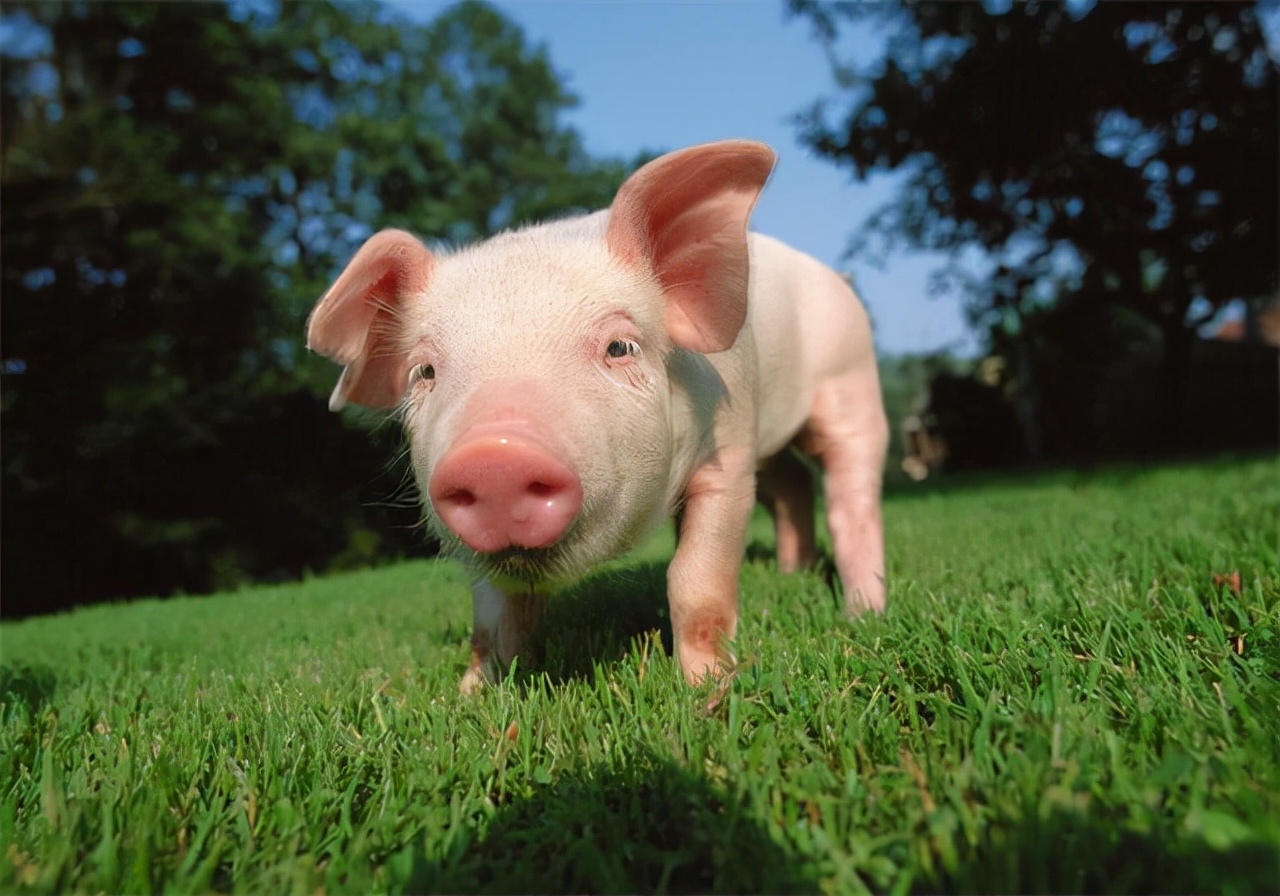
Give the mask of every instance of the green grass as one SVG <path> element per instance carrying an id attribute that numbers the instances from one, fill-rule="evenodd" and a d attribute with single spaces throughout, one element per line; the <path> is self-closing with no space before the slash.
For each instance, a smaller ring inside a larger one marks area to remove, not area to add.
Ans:
<path id="1" fill-rule="evenodd" d="M 0 627 L 0 891 L 73 892 L 861 892 L 1275 892 L 1280 882 L 1280 574 L 1276 558 L 1280 471 L 1274 458 L 1176 468 L 1026 476 L 900 492 L 886 502 L 891 608 L 884 617 L 845 623 L 821 573 L 782 578 L 768 558 L 769 529 L 758 520 L 742 581 L 741 672 L 721 691 L 686 689 L 664 645 L 663 566 L 670 535 L 550 603 L 541 664 L 470 700 L 455 690 L 468 654 L 469 606 L 463 573 L 446 562 L 422 562 L 233 594 L 99 607 Z M 1213 576 L 1240 572 L 1240 593 Z"/>

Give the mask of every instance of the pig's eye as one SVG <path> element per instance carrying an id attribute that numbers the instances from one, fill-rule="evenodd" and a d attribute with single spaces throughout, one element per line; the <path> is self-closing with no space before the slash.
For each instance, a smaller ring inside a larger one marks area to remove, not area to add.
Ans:
<path id="1" fill-rule="evenodd" d="M 635 342 L 631 340 L 621 339 L 617 339 L 610 342 L 606 350 L 607 356 L 612 359 L 620 359 L 628 357 L 638 357 L 640 353 L 640 346 Z"/>
<path id="2" fill-rule="evenodd" d="M 435 374 L 434 367 L 429 364 L 422 364 L 414 366 L 410 373 L 410 385 L 415 386 L 421 384 L 425 385 L 429 389 L 433 388 L 435 380 Z"/>

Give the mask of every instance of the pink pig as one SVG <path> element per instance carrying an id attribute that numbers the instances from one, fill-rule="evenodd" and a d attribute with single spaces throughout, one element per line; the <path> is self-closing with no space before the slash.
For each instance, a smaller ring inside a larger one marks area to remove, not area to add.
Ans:
<path id="1" fill-rule="evenodd" d="M 371 237 L 316 306 L 309 322 L 308 347 L 346 366 L 329 403 L 401 409 L 428 521 L 448 549 L 465 557 L 475 569 L 473 655 L 461 688 L 466 693 L 498 675 L 525 646 L 537 626 L 548 590 L 629 549 L 650 529 L 678 514 L 678 543 L 667 573 L 670 611 L 678 660 L 690 683 L 729 666 L 738 613 L 738 581 L 748 522 L 758 492 L 775 521 L 779 566 L 789 573 L 816 559 L 812 476 L 791 445 L 822 461 L 828 521 L 848 613 L 883 609 L 885 601 L 880 490 L 887 435 L 868 318 L 843 278 L 812 258 L 747 228 L 750 213 L 775 161 L 774 152 L 760 142 L 726 141 L 675 151 L 645 165 L 623 184 L 609 210 L 517 230 L 453 252 L 432 252 L 407 233 L 388 229 Z"/>

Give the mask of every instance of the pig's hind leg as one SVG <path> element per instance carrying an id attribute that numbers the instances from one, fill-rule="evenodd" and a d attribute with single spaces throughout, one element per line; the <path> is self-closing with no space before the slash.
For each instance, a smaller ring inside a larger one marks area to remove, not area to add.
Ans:
<path id="1" fill-rule="evenodd" d="M 757 494 L 761 504 L 766 508 L 774 522 L 777 558 L 780 571 L 788 574 L 812 567 L 817 557 L 814 512 L 814 482 L 809 467 L 788 447 L 765 462 L 757 474 Z"/>
<path id="2" fill-rule="evenodd" d="M 881 513 L 881 484 L 888 434 L 874 363 L 868 368 L 857 368 L 820 385 L 800 445 L 823 463 L 827 520 L 843 590 L 846 610 L 852 616 L 867 610 L 883 611 L 885 604 L 883 529 Z"/>

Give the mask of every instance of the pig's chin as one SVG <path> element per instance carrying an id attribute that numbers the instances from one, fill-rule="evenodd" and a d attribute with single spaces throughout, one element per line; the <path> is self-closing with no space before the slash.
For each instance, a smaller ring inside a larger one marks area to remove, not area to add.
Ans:
<path id="1" fill-rule="evenodd" d="M 450 533 L 442 539 L 442 551 L 465 561 L 474 570 L 490 580 L 517 582 L 533 587 L 563 584 L 577 577 L 580 573 L 579 564 L 572 561 L 570 553 L 563 542 L 544 548 L 511 547 L 490 553 L 479 553 L 467 547 L 459 538 Z"/>
<path id="2" fill-rule="evenodd" d="M 435 519 L 430 520 L 430 528 L 440 539 L 442 553 L 455 557 L 469 566 L 472 570 L 500 587 L 505 582 L 545 590 L 571 584 L 602 563 L 620 555 L 633 541 L 626 538 L 626 531 L 602 531 L 602 527 L 578 518 L 557 542 L 541 549 L 513 546 L 489 553 L 478 552 L 466 545 L 461 538 Z"/>
<path id="3" fill-rule="evenodd" d="M 474 564 L 492 578 L 514 580 L 534 586 L 564 579 L 566 575 L 563 553 L 554 547 L 547 548 L 509 548 L 489 554 L 475 554 Z"/>

